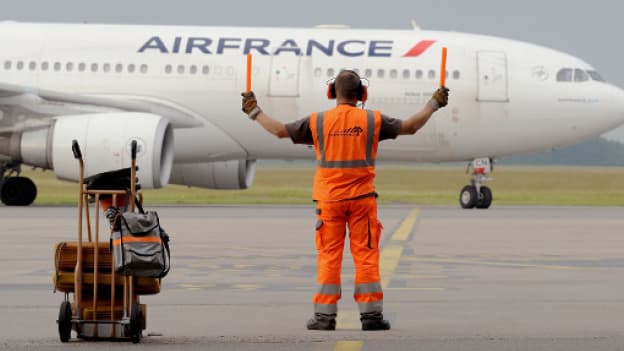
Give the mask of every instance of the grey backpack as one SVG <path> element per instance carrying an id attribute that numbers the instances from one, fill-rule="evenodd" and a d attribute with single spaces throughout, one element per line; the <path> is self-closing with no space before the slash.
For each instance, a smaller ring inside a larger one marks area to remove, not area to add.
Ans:
<path id="1" fill-rule="evenodd" d="M 128 212 L 118 212 L 113 223 L 113 231 L 111 235 L 110 243 L 116 274 L 145 277 L 161 278 L 167 275 L 170 269 L 169 235 L 161 228 L 157 213 L 153 211 L 148 211 L 144 213 Z"/>

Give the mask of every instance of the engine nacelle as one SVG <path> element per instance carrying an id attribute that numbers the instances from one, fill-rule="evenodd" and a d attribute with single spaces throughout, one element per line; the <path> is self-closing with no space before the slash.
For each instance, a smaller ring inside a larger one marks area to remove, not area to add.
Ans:
<path id="1" fill-rule="evenodd" d="M 85 178 L 101 173 L 130 167 L 131 160 L 130 147 L 132 140 L 136 140 L 138 144 L 137 152 L 138 178 L 142 188 L 159 188 L 168 184 L 173 163 L 173 129 L 169 121 L 161 116 L 143 113 L 107 113 L 99 114 L 56 117 L 49 128 L 22 132 L 19 144 L 19 160 L 26 164 L 54 170 L 59 179 L 78 180 L 79 176 L 77 163 L 71 150 L 72 139 L 79 142 L 83 155 L 85 167 Z"/>
<path id="2" fill-rule="evenodd" d="M 170 183 L 174 184 L 192 186 L 213 189 L 247 189 L 252 185 L 255 177 L 256 165 L 256 160 L 233 160 L 217 162 L 174 164 Z"/>

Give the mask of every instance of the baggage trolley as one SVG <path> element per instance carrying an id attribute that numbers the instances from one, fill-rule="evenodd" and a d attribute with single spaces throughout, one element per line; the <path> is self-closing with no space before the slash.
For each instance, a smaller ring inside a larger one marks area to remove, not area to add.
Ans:
<path id="1" fill-rule="evenodd" d="M 56 245 L 55 254 L 55 264 L 56 272 L 53 278 L 55 291 L 65 292 L 64 301 L 61 303 L 57 323 L 61 342 L 69 341 L 73 329 L 80 339 L 126 339 L 136 343 L 140 342 L 142 332 L 146 327 L 146 306 L 140 303 L 139 295 L 159 294 L 161 279 L 153 278 L 128 276 L 116 274 L 109 241 L 100 241 L 100 200 L 102 196 L 111 196 L 113 207 L 122 196 L 126 196 L 129 211 L 134 211 L 137 197 L 136 174 L 136 164 L 137 142 L 133 140 L 131 144 L 130 189 L 103 190 L 89 189 L 85 185 L 83 157 L 78 143 L 75 139 L 72 144 L 72 151 L 79 164 L 79 173 L 78 235 L 77 242 L 61 242 Z M 93 212 L 96 219 L 93 227 L 90 216 L 89 195 L 94 197 Z M 73 292 L 73 303 L 69 298 Z"/>

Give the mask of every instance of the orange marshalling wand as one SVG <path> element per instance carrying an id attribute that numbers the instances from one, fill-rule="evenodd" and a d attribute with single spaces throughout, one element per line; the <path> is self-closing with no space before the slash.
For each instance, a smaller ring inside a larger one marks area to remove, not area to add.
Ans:
<path id="1" fill-rule="evenodd" d="M 443 46 L 442 51 L 441 65 L 440 74 L 440 85 L 441 87 L 445 86 L 446 72 L 447 52 L 447 48 Z"/>
<path id="2" fill-rule="evenodd" d="M 248 53 L 247 55 L 246 74 L 246 92 L 250 92 L 251 90 L 251 83 L 252 63 L 252 54 Z"/>

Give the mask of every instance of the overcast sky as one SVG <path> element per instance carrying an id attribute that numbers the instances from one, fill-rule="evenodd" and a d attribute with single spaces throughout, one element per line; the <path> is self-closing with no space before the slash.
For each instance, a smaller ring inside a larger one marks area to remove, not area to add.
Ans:
<path id="1" fill-rule="evenodd" d="M 1 7 L 0 18 L 7 20 L 30 21 L 191 25 L 268 26 L 285 26 L 310 27 L 319 24 L 343 24 L 358 28 L 410 29 L 412 18 L 424 29 L 458 31 L 492 35 L 521 40 L 543 45 L 574 55 L 590 63 L 609 81 L 624 88 L 624 45 L 622 25 L 624 18 L 624 1 L 620 0 L 540 0 L 452 0 L 404 1 L 388 0 L 378 1 L 312 0 L 307 1 L 287 0 L 234 1 L 222 0 L 36 0 L 0 0 Z"/>

